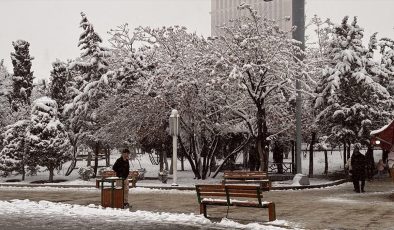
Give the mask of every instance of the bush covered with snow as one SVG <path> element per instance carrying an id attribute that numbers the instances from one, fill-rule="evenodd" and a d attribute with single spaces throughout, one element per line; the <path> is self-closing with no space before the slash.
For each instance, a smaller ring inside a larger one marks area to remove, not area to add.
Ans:
<path id="1" fill-rule="evenodd" d="M 94 173 L 94 169 L 90 166 L 85 166 L 87 167 L 83 167 L 79 168 L 78 173 L 81 179 L 87 181 L 91 179 L 93 177 Z"/>

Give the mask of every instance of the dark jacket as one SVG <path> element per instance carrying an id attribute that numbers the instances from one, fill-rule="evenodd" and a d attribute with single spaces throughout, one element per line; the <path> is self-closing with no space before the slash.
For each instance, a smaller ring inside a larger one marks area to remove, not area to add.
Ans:
<path id="1" fill-rule="evenodd" d="M 127 178 L 129 173 L 130 168 L 128 160 L 123 160 L 123 157 L 119 157 L 121 158 L 118 158 L 113 166 L 113 170 L 116 172 L 116 176 L 119 177 L 123 178 Z"/>
<path id="2" fill-rule="evenodd" d="M 352 174 L 355 175 L 363 177 L 365 177 L 366 164 L 366 160 L 365 156 L 360 153 L 356 154 L 354 152 L 351 158 Z"/>

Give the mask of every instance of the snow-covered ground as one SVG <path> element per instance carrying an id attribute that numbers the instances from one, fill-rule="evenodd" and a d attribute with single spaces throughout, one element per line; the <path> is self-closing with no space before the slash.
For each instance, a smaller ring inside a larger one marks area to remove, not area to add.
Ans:
<path id="1" fill-rule="evenodd" d="M 288 229 L 289 223 L 282 220 L 277 220 L 264 225 L 256 223 L 244 224 L 238 223 L 225 218 L 217 222 L 212 221 L 200 215 L 196 215 L 192 213 L 178 214 L 162 212 L 136 211 L 123 210 L 119 209 L 104 208 L 92 204 L 87 206 L 66 204 L 62 203 L 55 203 L 47 201 L 42 201 L 36 202 L 28 200 L 12 200 L 10 201 L 0 201 L 0 219 L 3 227 L 12 227 L 14 229 L 21 229 L 27 226 L 31 229 L 73 229 L 73 227 L 79 227 L 90 226 L 93 230 L 95 226 L 101 229 L 120 229 L 128 227 L 143 229 L 226 229 L 257 229 L 271 230 Z M 38 222 L 35 218 L 39 218 Z"/>
<path id="2" fill-rule="evenodd" d="M 194 179 L 194 175 L 188 162 L 184 161 L 185 171 L 179 171 L 181 168 L 181 164 L 178 160 L 178 184 L 182 186 L 192 186 L 199 183 L 215 183 L 220 182 L 223 174 L 219 174 L 216 178 L 209 178 L 203 181 Z M 65 182 L 55 183 L 59 185 L 87 185 L 91 186 L 95 184 L 95 180 L 87 181 L 79 180 L 78 169 L 75 169 L 70 176 L 64 176 L 70 163 L 69 161 L 63 165 L 62 169 L 55 173 L 55 180 L 66 180 Z M 153 165 L 150 160 L 147 154 L 143 155 L 138 155 L 136 159 L 132 160 L 130 165 L 132 170 L 136 170 L 142 168 L 146 169 L 145 177 L 157 178 L 159 170 L 159 165 Z M 336 151 L 328 152 L 328 161 L 329 163 L 328 168 L 331 173 L 339 170 L 343 170 L 343 153 Z M 314 153 L 314 175 L 322 175 L 324 171 L 324 153 L 319 151 Z M 48 180 L 48 171 L 42 169 L 34 176 L 27 176 L 24 182 L 12 182 L 16 184 L 23 183 L 29 183 L 33 181 L 44 180 Z M 170 186 L 173 180 L 169 179 L 167 185 L 163 184 L 158 180 L 143 180 L 138 182 L 138 185 L 145 186 L 143 185 L 156 186 Z M 309 168 L 309 154 L 307 154 L 302 157 L 302 169 L 304 174 L 308 174 Z M 0 178 L 0 184 L 11 179 L 21 179 L 21 175 L 13 175 L 5 178 Z M 310 179 L 311 185 L 329 182 L 328 180 L 322 179 Z M 284 186 L 292 184 L 292 181 L 284 181 L 280 182 L 276 182 L 272 185 Z M 113 151 L 110 162 L 113 164 L 120 154 Z M 376 163 L 381 157 L 381 151 L 376 149 L 374 155 Z M 77 167 L 82 167 L 87 165 L 87 161 L 77 161 Z M 242 156 L 238 156 L 237 161 L 238 163 L 242 163 Z M 101 166 L 105 165 L 105 161 L 100 159 L 99 164 Z M 289 158 L 284 160 L 286 162 L 291 162 L 291 154 Z M 168 159 L 168 164 L 170 165 L 170 159 Z"/>

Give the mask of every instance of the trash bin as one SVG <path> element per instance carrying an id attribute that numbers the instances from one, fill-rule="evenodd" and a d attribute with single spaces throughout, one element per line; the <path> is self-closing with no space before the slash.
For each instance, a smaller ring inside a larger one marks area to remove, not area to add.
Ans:
<path id="1" fill-rule="evenodd" d="M 120 208 L 124 209 L 124 186 L 123 179 L 118 177 L 107 177 L 109 178 L 102 179 L 101 182 L 101 206 L 103 207 Z M 118 180 L 122 181 L 122 187 L 116 187 L 116 181 L 120 181 Z"/>

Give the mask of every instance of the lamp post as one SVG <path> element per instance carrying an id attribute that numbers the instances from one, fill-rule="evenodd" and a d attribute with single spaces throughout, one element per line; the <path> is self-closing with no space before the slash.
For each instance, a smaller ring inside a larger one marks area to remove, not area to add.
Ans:
<path id="1" fill-rule="evenodd" d="M 173 138 L 173 181 L 172 186 L 178 186 L 177 181 L 177 137 L 179 133 L 179 116 L 178 111 L 174 109 L 175 110 L 172 110 L 169 120 L 170 132 L 170 134 Z"/>
<path id="2" fill-rule="evenodd" d="M 293 38 L 301 42 L 301 49 L 304 50 L 305 48 L 305 0 L 292 0 L 292 16 L 293 26 L 296 26 L 296 30 L 293 33 Z M 301 127 L 302 105 L 302 98 L 301 91 L 300 76 L 298 76 L 296 82 L 296 89 L 297 93 L 296 100 L 296 168 L 297 173 L 302 173 L 301 158 Z M 302 56 L 300 56 L 299 59 L 302 60 Z"/>

